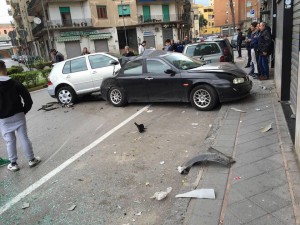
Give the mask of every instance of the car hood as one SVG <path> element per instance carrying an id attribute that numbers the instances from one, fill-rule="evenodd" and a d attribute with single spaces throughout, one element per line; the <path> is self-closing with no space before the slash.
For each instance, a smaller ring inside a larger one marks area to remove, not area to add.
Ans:
<path id="1" fill-rule="evenodd" d="M 242 77 L 246 76 L 246 72 L 245 72 L 233 63 L 226 63 L 228 62 L 221 63 L 217 62 L 219 63 L 213 63 L 205 65 L 189 70 L 189 72 L 213 72 L 228 73 L 232 74 L 238 77 Z"/>

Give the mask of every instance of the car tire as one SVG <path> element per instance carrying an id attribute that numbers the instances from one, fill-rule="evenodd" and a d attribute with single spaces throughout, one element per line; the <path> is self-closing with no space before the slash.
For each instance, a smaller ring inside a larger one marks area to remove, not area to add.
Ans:
<path id="1" fill-rule="evenodd" d="M 66 104 L 75 103 L 77 99 L 77 95 L 74 90 L 70 87 L 69 86 L 66 86 L 59 88 L 56 95 L 58 102 L 62 104 Z"/>
<path id="2" fill-rule="evenodd" d="M 113 87 L 109 90 L 108 97 L 108 98 L 112 105 L 117 106 L 115 107 L 120 107 L 126 105 L 127 102 L 126 97 L 124 92 L 121 88 L 117 87 Z"/>
<path id="3" fill-rule="evenodd" d="M 208 111 L 212 109 L 217 105 L 218 101 L 218 96 L 214 88 L 208 85 L 198 85 L 200 86 L 196 86 L 191 92 L 190 95 L 190 99 L 191 103 L 197 110 L 204 111 Z"/>

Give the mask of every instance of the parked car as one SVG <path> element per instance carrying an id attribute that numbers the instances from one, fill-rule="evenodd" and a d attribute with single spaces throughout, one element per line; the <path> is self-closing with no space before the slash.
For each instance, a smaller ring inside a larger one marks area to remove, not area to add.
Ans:
<path id="1" fill-rule="evenodd" d="M 48 77 L 48 92 L 51 97 L 57 98 L 60 103 L 65 104 L 74 103 L 78 96 L 92 93 L 99 92 L 102 81 L 104 78 L 113 77 L 117 71 L 121 68 L 119 60 L 120 56 L 116 54 L 108 53 L 96 53 L 69 59 L 55 64 L 50 73 Z"/>
<path id="2" fill-rule="evenodd" d="M 26 59 L 27 59 L 27 55 L 20 55 L 18 58 L 18 62 L 21 63 L 25 63 Z"/>
<path id="3" fill-rule="evenodd" d="M 18 61 L 18 58 L 19 56 L 15 54 L 11 55 L 11 60 L 16 61 Z"/>
<path id="4" fill-rule="evenodd" d="M 183 54 L 190 57 L 194 57 L 194 58 L 203 60 L 207 64 L 215 62 L 234 62 L 234 54 L 229 42 L 227 39 L 215 39 L 214 41 L 210 41 L 206 40 L 204 42 L 198 43 L 190 44 L 184 47 Z"/>
<path id="5" fill-rule="evenodd" d="M 232 37 L 231 44 L 233 48 L 236 48 L 237 46 L 237 36 L 239 35 L 235 35 Z M 244 38 L 241 45 L 242 48 L 246 47 L 246 43 Z"/>
<path id="6" fill-rule="evenodd" d="M 139 56 L 125 64 L 121 69 L 117 76 L 105 79 L 102 83 L 101 90 L 102 97 L 116 107 L 123 106 L 127 103 L 136 102 L 190 102 L 197 110 L 211 110 L 220 102 L 230 101 L 242 98 L 248 95 L 252 87 L 252 83 L 249 79 L 245 72 L 232 63 L 213 63 L 205 66 L 201 61 L 191 58 L 179 53 L 172 52 L 156 51 L 146 50 L 143 55 Z"/>

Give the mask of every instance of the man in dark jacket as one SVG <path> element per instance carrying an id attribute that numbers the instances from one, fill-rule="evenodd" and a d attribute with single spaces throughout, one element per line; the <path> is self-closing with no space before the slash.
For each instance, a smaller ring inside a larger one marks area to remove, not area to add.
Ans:
<path id="1" fill-rule="evenodd" d="M 241 31 L 241 29 L 237 29 L 238 33 L 237 40 L 237 45 L 238 57 L 236 58 L 240 58 L 242 57 L 241 52 L 241 47 L 243 39 L 243 35 Z"/>
<path id="2" fill-rule="evenodd" d="M 40 157 L 35 157 L 32 149 L 32 145 L 28 137 L 27 132 L 26 122 L 25 115 L 31 108 L 33 103 L 30 95 L 26 88 L 19 82 L 8 77 L 5 62 L 0 59 L 0 127 L 1 133 L 6 144 L 8 156 L 10 163 L 7 168 L 11 171 L 16 171 L 20 169 L 17 163 L 17 158 L 16 139 L 15 132 L 17 132 L 24 153 L 29 162 L 29 166 L 32 167 L 36 165 L 40 162 Z"/>
<path id="3" fill-rule="evenodd" d="M 246 39 L 246 46 L 248 59 L 247 60 L 247 66 L 246 64 L 245 68 L 249 68 L 251 65 L 251 49 L 250 45 L 252 32 L 251 28 L 249 28 L 248 31 Z"/>
<path id="4" fill-rule="evenodd" d="M 54 58 L 53 62 L 56 63 L 63 61 L 64 61 L 64 56 L 59 52 L 55 49 L 51 49 L 50 52 L 53 56 Z"/>
<path id="5" fill-rule="evenodd" d="M 261 22 L 260 25 L 260 35 L 258 40 L 258 44 L 259 62 L 259 67 L 261 71 L 261 76 L 258 78 L 261 80 L 268 80 L 269 78 L 269 71 L 268 58 L 271 53 L 271 49 L 272 41 L 271 33 L 269 29 L 267 29 L 267 25 L 265 22 Z"/>

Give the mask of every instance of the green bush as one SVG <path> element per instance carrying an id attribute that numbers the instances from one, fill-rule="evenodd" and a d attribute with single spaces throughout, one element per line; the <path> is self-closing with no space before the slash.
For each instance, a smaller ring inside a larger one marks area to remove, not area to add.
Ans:
<path id="1" fill-rule="evenodd" d="M 41 76 L 45 79 L 47 80 L 48 76 L 51 71 L 51 68 L 42 70 L 39 71 Z"/>
<path id="2" fill-rule="evenodd" d="M 27 87 L 31 87 L 31 86 L 35 87 L 37 84 L 40 73 L 39 71 L 27 71 L 23 73 L 25 77 L 25 81 L 24 81 Z"/>
<path id="3" fill-rule="evenodd" d="M 49 62 L 42 59 L 42 60 L 35 61 L 32 66 L 32 67 L 37 69 L 40 70 L 45 69 L 43 68 L 47 66 L 50 67 L 52 66 L 52 62 Z"/>
<path id="4" fill-rule="evenodd" d="M 11 78 L 20 82 L 21 83 L 23 83 L 25 80 L 25 74 L 23 73 L 15 73 L 9 76 L 11 77 Z"/>
<path id="5" fill-rule="evenodd" d="M 12 67 L 7 69 L 7 74 L 10 75 L 20 73 L 24 71 L 24 69 L 20 66 L 12 66 Z"/>

